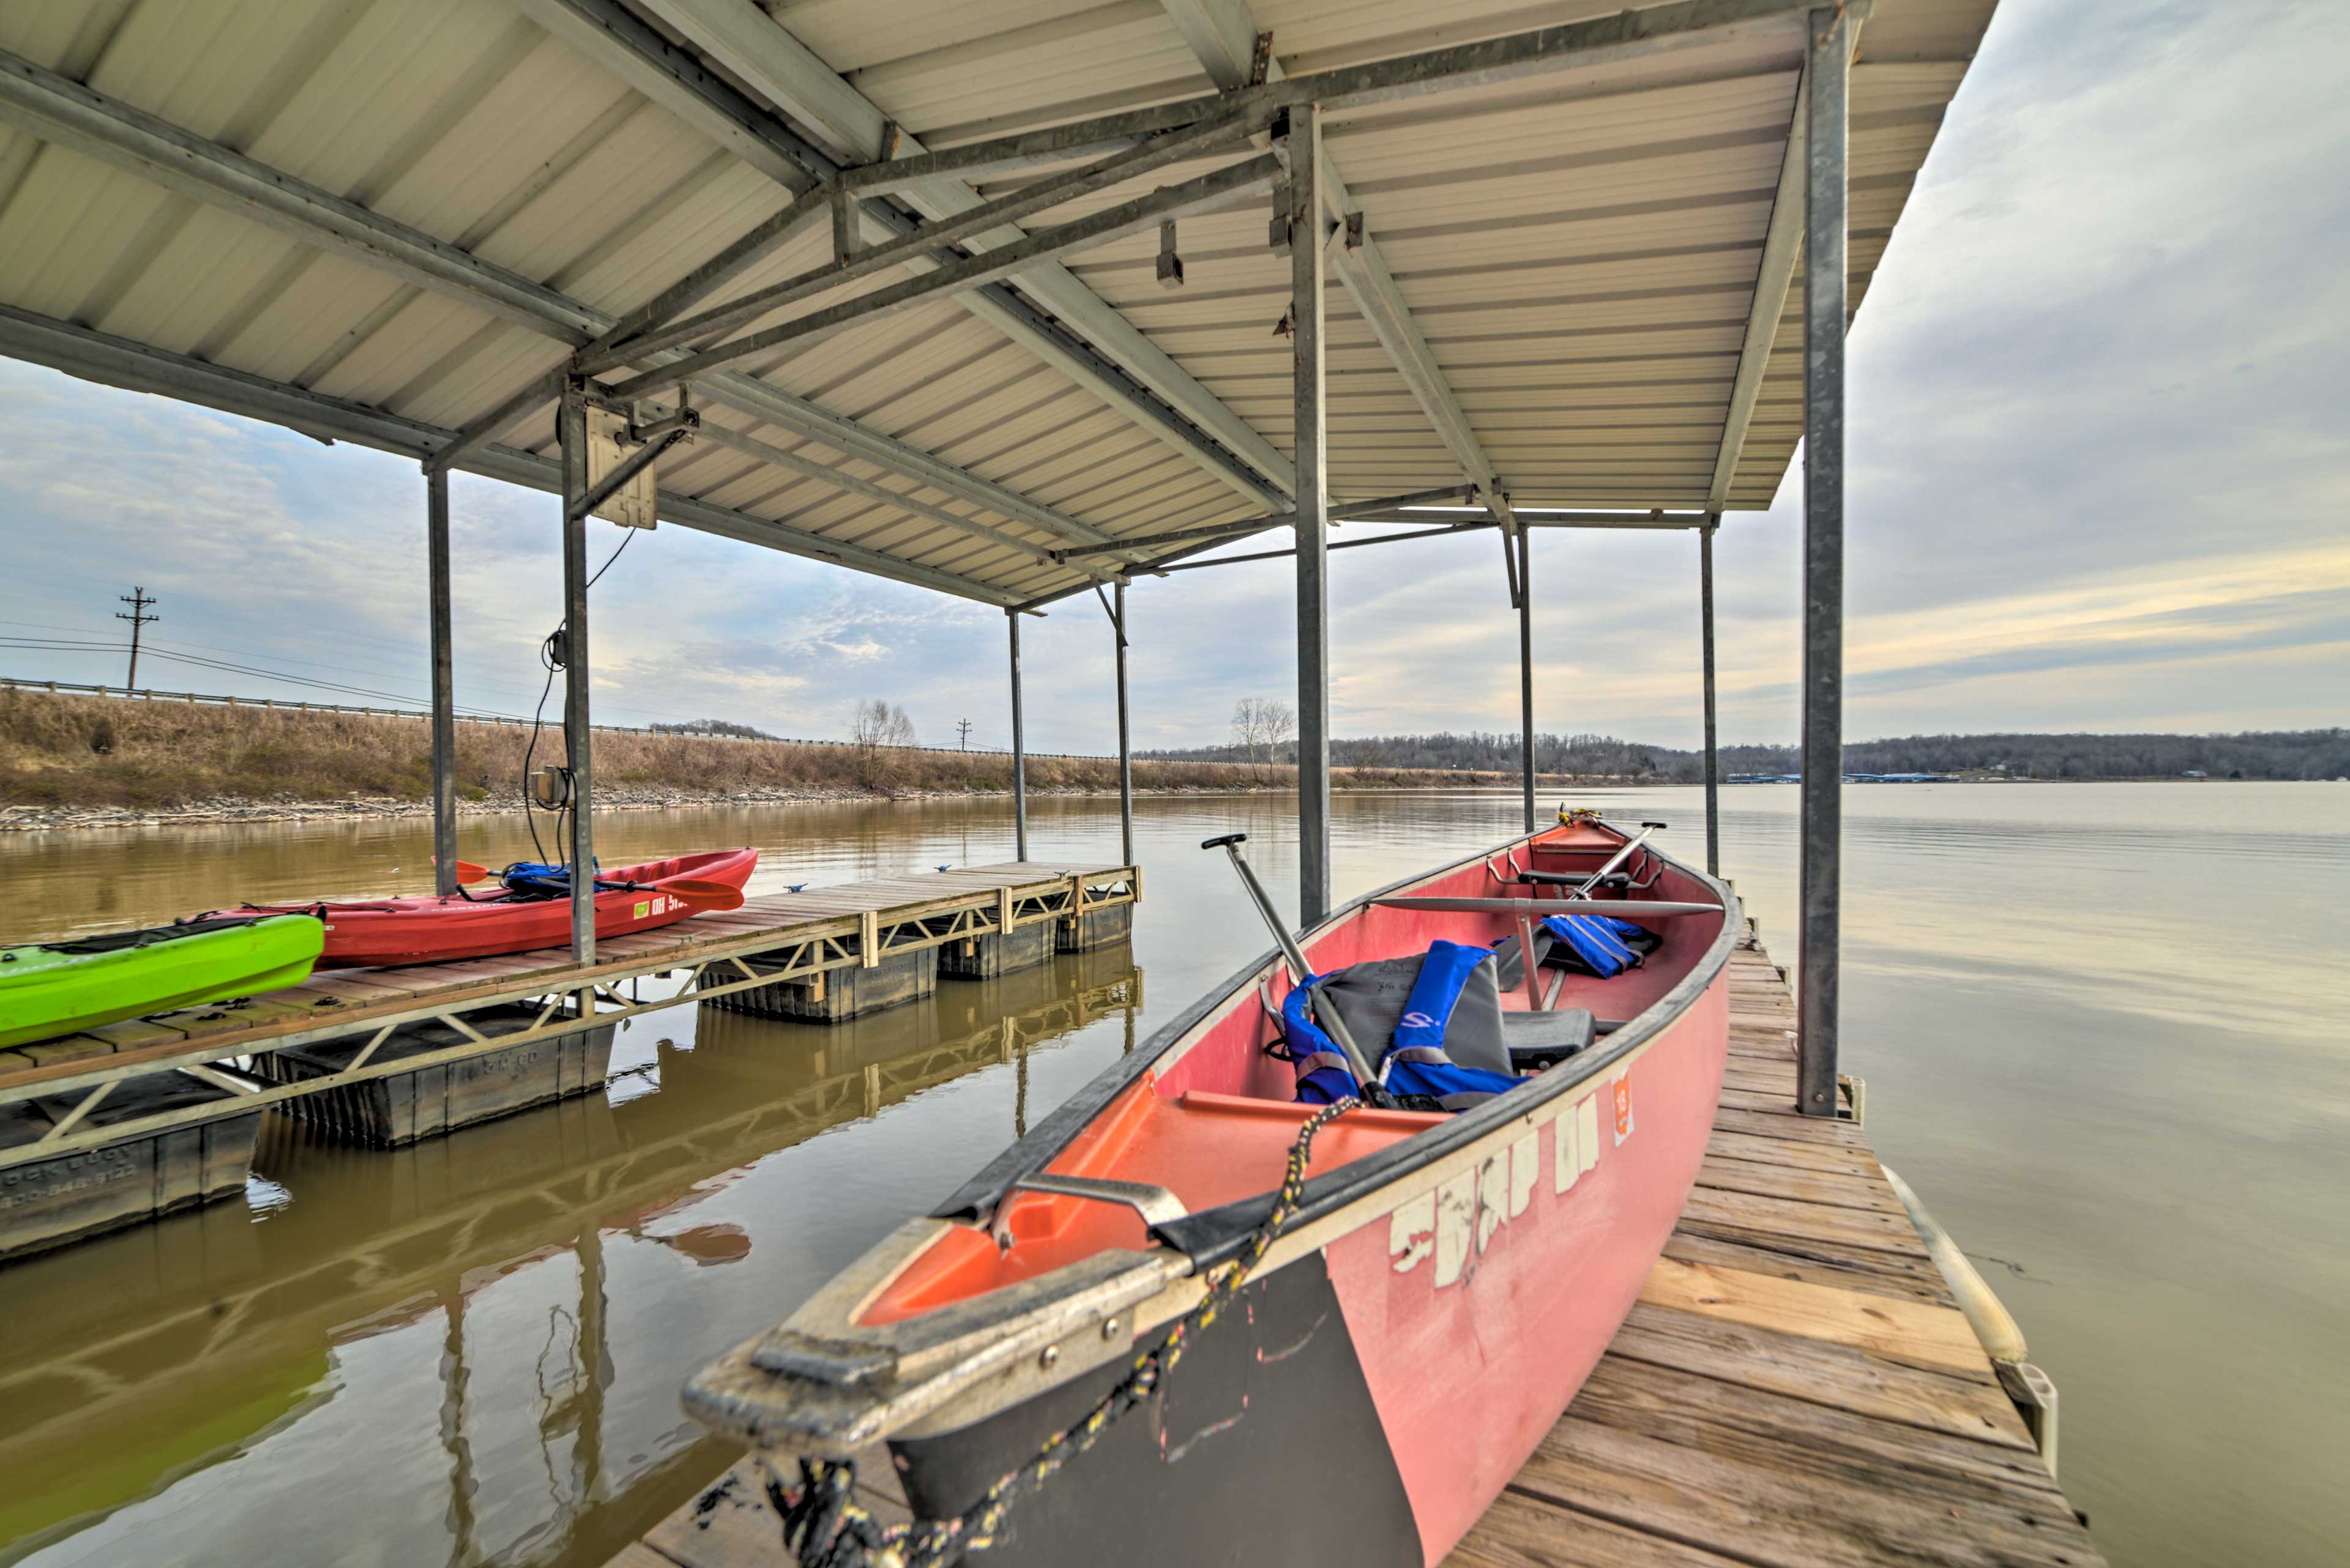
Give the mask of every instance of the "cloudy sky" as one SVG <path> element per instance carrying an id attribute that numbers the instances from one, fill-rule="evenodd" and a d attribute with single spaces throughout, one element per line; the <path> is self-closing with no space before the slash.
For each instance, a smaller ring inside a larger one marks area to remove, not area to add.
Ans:
<path id="1" fill-rule="evenodd" d="M 1848 731 L 1856 739 L 1931 731 L 2296 729 L 2350 722 L 2350 404 L 2342 372 L 2350 317 L 2350 5 L 2005 0 L 1859 317 L 1852 347 Z M 0 587 L 0 638 L 115 640 L 115 597 L 139 582 L 162 599 L 155 649 L 413 699 L 424 693 L 421 490 L 412 463 L 0 360 L 0 483 L 11 544 Z M 789 734 L 839 736 L 855 697 L 901 701 L 933 744 L 969 717 L 975 744 L 1006 740 L 1003 616 L 985 607 L 667 526 L 639 538 L 595 593 L 598 712 L 619 723 L 718 715 Z M 1334 556 L 1334 708 L 1338 734 L 1516 725 L 1515 638 L 1490 537 Z M 1551 532 L 1536 538 L 1538 722 L 1686 746 L 1698 732 L 1695 540 L 1687 536 Z M 1294 695 L 1287 562 L 1149 581 L 1130 592 L 1137 745 L 1216 742 L 1236 698 Z M 559 614 L 554 500 L 462 475 L 453 485 L 461 705 L 527 714 L 541 687 L 535 646 Z M 1732 517 L 1718 545 L 1724 740 L 1783 742 L 1794 734 L 1800 477 L 1768 514 Z M 1032 746 L 1097 753 L 1114 747 L 1109 639 L 1100 612 L 1080 598 L 1026 626 Z M 264 675 L 157 660 L 141 683 L 172 689 L 334 699 Z M 0 674 L 120 682 L 118 654 L 0 647 Z M 620 531 L 595 524 L 590 546 L 608 550 Z"/>

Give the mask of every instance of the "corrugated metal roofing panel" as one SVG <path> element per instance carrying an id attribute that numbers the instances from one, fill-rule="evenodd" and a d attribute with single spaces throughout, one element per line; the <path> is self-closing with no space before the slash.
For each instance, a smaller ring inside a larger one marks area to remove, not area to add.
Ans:
<path id="1" fill-rule="evenodd" d="M 1702 503 L 1731 392 L 1793 108 L 1799 23 L 1792 21 L 1634 60 L 1336 114 L 1326 145 L 1476 438 L 1520 498 L 1649 505 Z M 515 9 L 464 0 L 182 0 L 172 5 L 0 8 L 0 47 L 612 316 L 634 307 L 782 207 L 791 192 Z M 1067 542 L 982 487 L 990 482 L 1111 535 L 1159 532 L 1253 514 L 1253 504 L 1097 390 L 942 296 L 899 314 L 743 359 L 735 369 L 975 476 L 940 484 L 704 398 L 708 419 L 842 476 L 993 529 L 996 540 L 706 441 L 665 465 L 671 493 L 966 574 L 977 591 L 1027 594 L 1079 580 L 1034 556 Z M 479 302 L 65 149 L 0 121 L 0 303 L 449 429 L 479 415 L 565 357 L 557 334 L 492 316 Z M 1207 91 L 1209 79 L 1156 0 L 770 0 L 768 12 L 868 99 L 931 144 Z M 1069 271 L 1277 450 L 1289 441 L 1288 263 L 1265 250 L 1263 198 L 1183 221 L 1184 291 L 1159 287 L 1152 231 L 1069 257 Z M 1854 299 L 1859 299 L 1991 11 L 1990 0 L 1879 0 L 1853 82 Z M 1332 490 L 1343 497 L 1452 483 L 1462 474 L 1336 278 L 1328 313 Z M 1614 11 L 1589 0 L 1251 0 L 1284 69 L 1307 71 Z M 1800 432 L 1798 294 L 1783 316 L 1729 503 L 1765 505 Z M 704 307 L 795 275 L 829 259 L 829 231 L 816 223 L 704 302 Z M 1106 192 L 1031 221 L 1031 229 L 1115 204 L 1143 186 Z M 544 452 L 553 421 L 534 413 L 505 439 Z M 910 276 L 895 269 L 840 290 L 847 298 Z M 1150 175 L 1169 184 L 1214 165 L 1209 160 Z"/>

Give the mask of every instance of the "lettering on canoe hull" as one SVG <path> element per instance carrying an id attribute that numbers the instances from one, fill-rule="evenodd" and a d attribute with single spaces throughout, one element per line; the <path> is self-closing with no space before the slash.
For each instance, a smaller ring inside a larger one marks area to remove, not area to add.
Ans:
<path id="1" fill-rule="evenodd" d="M 1551 1145 L 1553 1199 L 1570 1191 L 1582 1175 L 1596 1168 L 1602 1147 L 1601 1100 L 1607 1100 L 1613 1147 L 1620 1147 L 1634 1132 L 1629 1075 L 1623 1075 L 1559 1112 L 1544 1140 L 1539 1128 L 1519 1137 L 1505 1150 L 1445 1179 L 1436 1189 L 1403 1201 L 1390 1212 L 1389 1253 L 1393 1272 L 1405 1275 L 1431 1263 L 1431 1288 L 1442 1289 L 1473 1274 L 1473 1258 L 1483 1253 L 1503 1226 L 1527 1210 L 1540 1184 L 1543 1144 Z"/>

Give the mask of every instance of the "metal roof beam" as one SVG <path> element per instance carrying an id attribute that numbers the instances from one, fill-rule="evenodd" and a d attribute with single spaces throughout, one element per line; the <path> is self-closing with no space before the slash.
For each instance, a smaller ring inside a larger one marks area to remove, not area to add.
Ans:
<path id="1" fill-rule="evenodd" d="M 1038 262 L 1093 248 L 1170 219 L 1221 204 L 1237 195 L 1270 188 L 1280 169 L 1275 154 L 1267 152 L 1061 225 L 1031 233 L 1015 244 L 956 261 L 925 275 L 917 275 L 684 358 L 611 388 L 620 397 L 642 397 L 790 342 L 810 341 L 1020 271 Z M 853 261 L 820 271 L 838 275 L 855 265 Z"/>
<path id="2" fill-rule="evenodd" d="M 264 223 L 313 246 L 343 255 L 577 348 L 614 330 L 615 317 L 430 235 L 0 51 L 0 115 L 43 139 L 85 152 L 194 199 Z M 749 377 L 729 372 L 697 377 L 695 386 L 712 398 L 976 504 L 1083 543 L 1107 543 L 1109 535 L 940 459 Z M 483 443 L 556 394 L 536 378 L 461 434 L 463 452 Z"/>
<path id="3" fill-rule="evenodd" d="M 926 518 L 968 536 L 1019 553 L 1042 563 L 1106 581 L 1117 577 L 1118 571 L 1063 561 L 1056 552 L 981 522 L 858 478 L 756 438 L 704 421 L 697 432 L 702 439 L 829 486 Z"/>
<path id="4" fill-rule="evenodd" d="M 176 193 L 233 212 L 317 246 L 339 252 L 433 292 L 460 298 L 502 319 L 580 345 L 599 331 L 599 315 L 541 284 L 218 144 L 6 52 L 0 50 L 0 117 L 39 139 L 141 177 Z"/>
<path id="5" fill-rule="evenodd" d="M 1150 145 L 1029 186 L 957 216 L 922 224 L 903 234 L 858 251 L 846 260 L 808 271 L 692 317 L 663 322 L 631 337 L 616 328 L 617 347 L 593 346 L 580 356 L 580 369 L 588 373 L 643 359 L 652 351 L 705 338 L 848 281 L 920 258 L 952 265 L 931 253 L 993 228 L 1109 188 L 1182 159 L 1203 155 L 1244 140 L 1242 132 L 1225 124 L 1211 124 L 1158 139 Z M 820 200 L 813 193 L 801 203 Z"/>
<path id="6" fill-rule="evenodd" d="M 1736 472 L 1793 283 L 1804 228 L 1804 175 L 1806 167 L 1808 79 L 1803 79 L 1794 96 L 1792 121 L 1731 394 L 1708 494 L 1710 507 L 1721 509 Z"/>
<path id="7" fill-rule="evenodd" d="M 1326 151 L 1320 157 L 1316 184 L 1329 217 L 1348 231 L 1333 255 L 1338 278 L 1449 452 L 1485 497 L 1493 516 L 1508 531 L 1513 524 L 1497 472 L 1404 299 L 1372 236 L 1364 233 L 1346 181 Z M 1211 79 L 1228 93 L 1251 87 L 1260 31 L 1246 0 L 1161 0 L 1170 20 L 1188 43 Z M 1263 69 L 1268 83 L 1283 80 L 1283 69 L 1268 50 Z"/>
<path id="8" fill-rule="evenodd" d="M 972 307 L 1242 493 L 1260 503 L 1281 500 L 1294 490 L 1294 467 L 1271 444 L 1126 319 L 1058 264 L 1045 261 L 1020 276 L 1019 288 L 1052 311 L 1076 340 L 1107 359 L 1118 374 L 1109 375 L 1032 323 L 976 300 Z M 717 62 L 832 143 L 846 162 L 878 161 L 895 152 L 917 154 L 925 150 L 774 19 L 744 0 L 640 0 L 643 5 Z M 907 198 L 928 217 L 951 216 L 980 204 L 983 198 L 960 181 L 941 178 L 909 190 Z M 974 242 L 999 246 L 1017 242 L 1019 232 L 1010 226 Z M 609 0 L 529 0 L 530 4 L 576 6 Z"/>
<path id="9" fill-rule="evenodd" d="M 1286 511 L 1226 524 L 1128 538 L 1119 542 L 1122 546 L 1137 551 L 1160 545 L 1201 540 L 1238 538 L 1280 527 L 1295 525 L 1295 512 Z M 1388 521 L 1384 514 L 1459 496 L 1463 487 L 1455 485 L 1434 490 L 1348 504 L 1332 501 L 1326 505 L 1332 522 Z M 1113 547 L 1095 546 L 1053 552 L 1057 560 L 1102 553 Z"/>
<path id="10" fill-rule="evenodd" d="M 1212 114 L 1233 114 L 1251 119 L 1311 102 L 1330 111 L 1492 86 L 1561 70 L 1618 65 L 1684 48 L 1712 46 L 1763 32 L 1799 36 L 1798 19 L 1822 5 L 1824 0 L 1678 0 L 1578 22 L 1359 64 L 1066 123 L 1057 130 L 1074 141 L 1139 138 L 1196 123 Z M 956 151 L 973 159 L 1018 150 L 1024 133 L 963 144 Z M 1873 0 L 1842 0 L 1841 10 L 1850 18 L 1865 18 Z"/>
<path id="11" fill-rule="evenodd" d="M 286 427 L 317 438 L 338 440 L 422 461 L 453 440 L 457 432 L 8 306 L 0 305 L 0 353 L 103 384 L 171 398 Z M 663 492 L 658 496 L 659 516 L 680 524 L 997 606 L 1008 605 L 1014 596 L 991 585 L 695 499 Z M 509 447 L 487 445 L 457 464 L 468 472 L 554 494 L 562 491 L 561 463 Z"/>

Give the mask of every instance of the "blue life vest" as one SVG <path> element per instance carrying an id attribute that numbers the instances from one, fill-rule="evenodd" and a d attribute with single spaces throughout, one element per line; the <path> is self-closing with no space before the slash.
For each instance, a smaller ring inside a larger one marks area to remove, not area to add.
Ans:
<path id="1" fill-rule="evenodd" d="M 1599 978 L 1609 978 L 1642 964 L 1644 955 L 1626 944 L 1625 937 L 1644 937 L 1648 934 L 1638 925 L 1602 915 L 1550 916 L 1542 922 L 1544 929 L 1566 946 Z"/>
<path id="2" fill-rule="evenodd" d="M 567 865 L 524 862 L 508 865 L 498 876 L 509 893 L 525 899 L 567 898 L 571 890 L 570 870 Z M 621 885 L 606 880 L 598 880 L 595 886 L 600 890 L 609 890 Z"/>
<path id="3" fill-rule="evenodd" d="M 1442 1050 L 1444 1033 L 1462 990 L 1478 965 L 1494 958 L 1489 950 L 1440 940 L 1430 948 L 1391 1041 L 1379 1046 L 1379 1079 L 1393 1095 L 1430 1098 L 1447 1111 L 1458 1111 L 1516 1086 L 1514 1075 L 1454 1064 Z M 1328 1104 L 1358 1089 L 1344 1052 L 1307 1012 L 1307 998 L 1329 974 L 1314 975 L 1284 999 L 1282 1016 L 1284 1041 L 1295 1059 L 1300 1103 Z"/>

